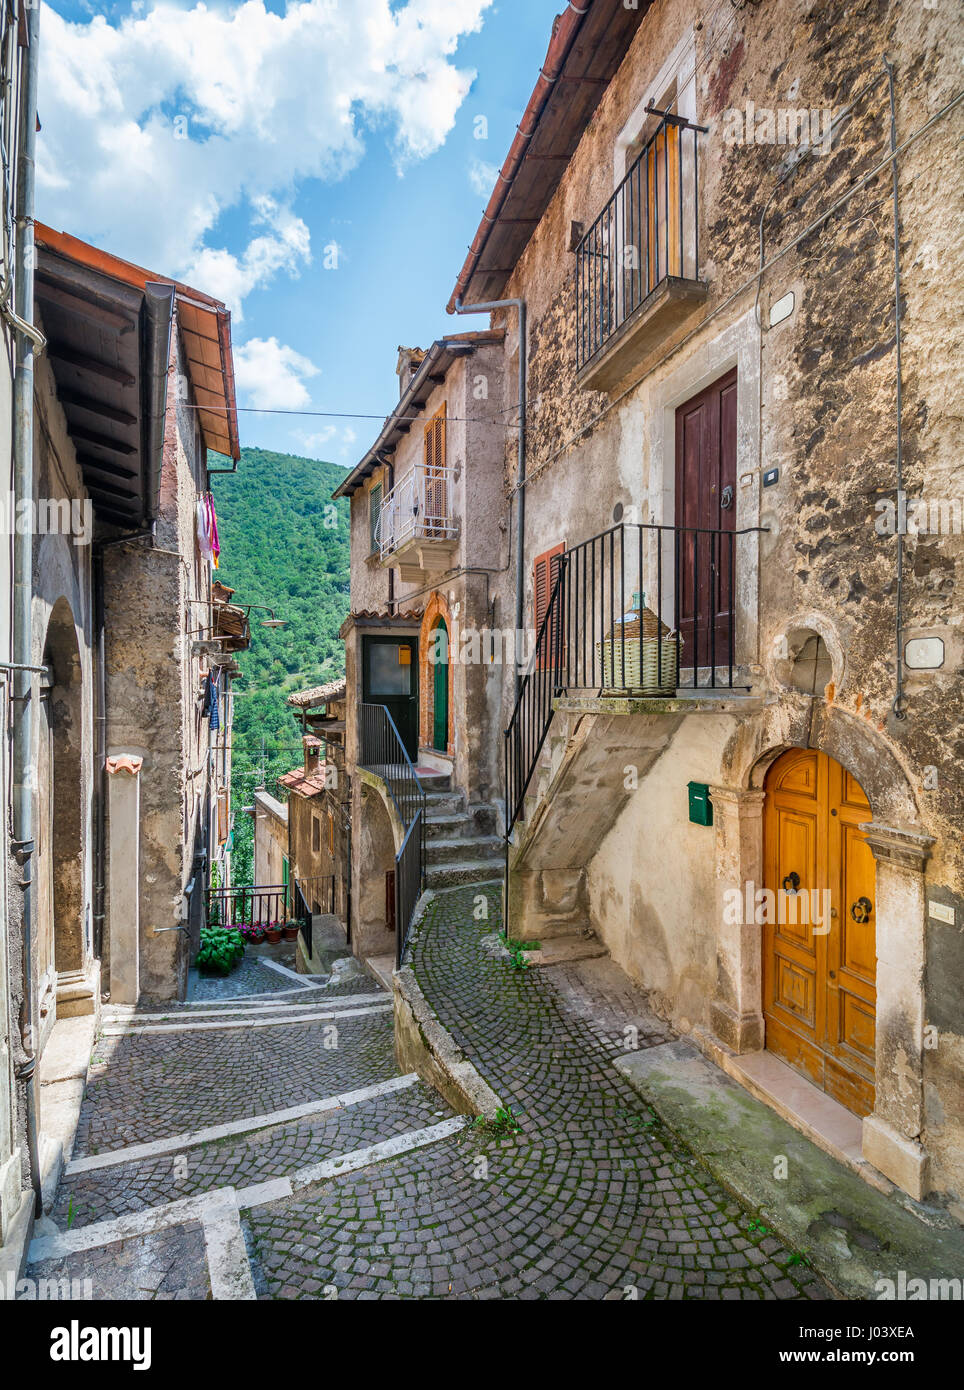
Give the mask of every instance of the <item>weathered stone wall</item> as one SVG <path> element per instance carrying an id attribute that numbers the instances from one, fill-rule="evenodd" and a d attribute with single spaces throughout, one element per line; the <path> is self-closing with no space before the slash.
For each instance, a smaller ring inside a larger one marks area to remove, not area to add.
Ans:
<path id="1" fill-rule="evenodd" d="M 926 1113 L 920 1129 L 935 1187 L 959 1202 L 964 1196 L 962 960 L 957 945 L 964 915 L 960 592 L 964 577 L 964 543 L 959 532 L 907 537 L 904 548 L 903 637 L 940 635 L 947 654 L 941 670 L 907 674 L 904 720 L 895 718 L 896 538 L 878 533 L 878 500 L 895 498 L 897 439 L 893 210 L 890 167 L 858 186 L 889 152 L 888 88 L 880 54 L 889 53 L 895 68 L 898 143 L 906 141 L 956 93 L 962 40 L 960 14 L 951 7 L 788 3 L 718 9 L 692 36 L 690 93 L 695 119 L 709 127 L 700 155 L 700 276 L 708 285 L 707 301 L 606 394 L 577 386 L 575 257 L 567 252 L 571 221 L 591 223 L 613 191 L 627 132 L 647 99 L 664 99 L 656 77 L 672 53 L 685 55 L 697 10 L 660 0 L 649 12 L 504 293 L 527 300 L 529 381 L 526 585 L 531 614 L 532 557 L 556 543 L 573 545 L 609 526 L 617 502 L 643 519 L 674 519 L 674 409 L 736 365 L 738 373 L 737 525 L 770 528 L 744 555 L 739 595 L 737 659 L 774 714 L 746 725 L 760 757 L 777 736 L 819 747 L 831 713 L 847 734 L 831 752 L 852 769 L 863 745 L 878 749 L 879 777 L 861 752 L 862 779 L 877 820 L 897 806 L 910 826 L 935 842 L 926 869 L 926 898 L 954 911 L 953 925 L 928 918 L 925 1017 L 937 1034 L 922 1056 Z M 632 971 L 663 995 L 676 1021 L 704 1018 L 715 969 L 711 850 L 683 849 L 700 832 L 687 824 L 685 781 L 708 780 L 723 762 L 723 740 L 684 729 L 632 800 L 589 872 L 595 926 Z M 903 305 L 903 466 L 905 491 L 933 500 L 964 497 L 958 450 L 963 250 L 954 211 L 962 112 L 945 115 L 899 158 L 900 244 Z M 827 151 L 809 159 L 785 182 L 787 146 L 724 142 L 724 118 L 751 101 L 757 110 L 851 108 Z M 821 631 L 836 656 L 832 685 L 819 690 L 802 722 L 780 674 L 781 639 L 799 625 Z M 911 1011 L 909 961 L 907 1010 L 877 1021 L 896 1048 L 893 1066 L 902 1068 Z M 780 326 L 768 329 L 770 306 L 792 290 L 795 310 Z M 686 882 L 665 865 L 665 844 L 677 844 Z M 517 348 L 514 315 L 505 315 L 507 359 Z M 762 471 L 774 468 L 780 479 L 764 490 Z M 757 286 L 762 218 L 765 270 Z M 516 476 L 511 441 L 506 468 Z"/>
<path id="2" fill-rule="evenodd" d="M 209 664 L 194 647 L 207 619 L 210 582 L 210 564 L 201 557 L 196 538 L 196 497 L 205 485 L 205 456 L 176 326 L 172 345 L 159 510 L 154 540 L 136 541 L 105 551 L 105 588 L 107 687 L 107 744 L 109 754 L 132 753 L 144 758 L 141 780 L 141 993 L 161 998 L 183 997 L 190 954 L 183 892 L 194 877 L 198 894 L 206 882 L 202 868 L 195 877 L 195 855 L 207 846 L 210 806 L 209 727 L 201 717 L 202 695 L 201 671 Z"/>

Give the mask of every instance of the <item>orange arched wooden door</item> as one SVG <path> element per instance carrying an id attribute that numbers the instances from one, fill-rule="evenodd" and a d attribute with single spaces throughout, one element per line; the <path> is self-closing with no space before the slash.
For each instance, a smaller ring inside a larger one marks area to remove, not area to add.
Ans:
<path id="1" fill-rule="evenodd" d="M 875 864 L 859 825 L 871 819 L 870 806 L 860 785 L 839 763 L 819 751 L 793 749 L 777 758 L 767 774 L 764 819 L 765 886 L 772 891 L 777 905 L 764 929 L 764 1012 L 767 1047 L 848 1108 L 862 1117 L 874 1106 L 876 974 Z"/>

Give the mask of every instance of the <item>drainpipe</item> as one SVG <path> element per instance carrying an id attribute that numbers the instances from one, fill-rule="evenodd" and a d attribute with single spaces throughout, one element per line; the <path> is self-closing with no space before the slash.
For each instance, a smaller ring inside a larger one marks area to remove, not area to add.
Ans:
<path id="1" fill-rule="evenodd" d="M 515 623 L 517 635 L 523 630 L 525 574 L 524 561 L 526 454 L 527 373 L 526 338 L 526 302 L 521 297 L 480 303 L 465 307 L 458 298 L 453 307 L 453 312 L 460 315 L 486 312 L 514 308 L 518 315 L 518 381 L 517 472 L 516 490 L 517 501 L 516 524 L 516 568 Z M 515 697 L 518 702 L 521 683 L 521 676 L 516 662 L 515 671 Z"/>
<path id="2" fill-rule="evenodd" d="M 35 1194 L 35 1212 L 39 1217 L 43 1210 L 39 1153 L 33 923 L 34 901 L 31 876 L 33 850 L 32 807 L 34 776 L 31 759 L 33 682 L 29 668 L 32 656 L 32 602 L 33 540 L 31 532 L 17 527 L 14 538 L 13 654 L 14 658 L 13 733 L 13 845 L 22 868 L 23 944 L 24 987 L 22 1041 L 24 1060 L 16 1069 L 16 1078 L 24 1083 L 30 1180 Z M 17 189 L 17 237 L 15 251 L 15 313 L 22 324 L 32 324 L 34 309 L 34 200 L 39 42 L 39 6 L 31 5 L 26 11 L 28 46 L 24 64 L 21 100 Z M 17 338 L 13 420 L 14 494 L 17 501 L 33 499 L 33 417 L 35 336 L 22 330 Z"/>
<path id="3" fill-rule="evenodd" d="M 885 54 L 882 59 L 888 80 L 889 100 L 889 130 L 892 174 L 892 206 L 895 295 L 896 404 L 896 494 L 898 519 L 896 541 L 895 695 L 891 708 L 897 721 L 906 720 L 902 639 L 903 623 L 903 586 L 904 530 L 901 520 L 903 497 L 902 368 L 902 327 L 899 186 L 897 154 L 896 103 L 894 68 Z"/>

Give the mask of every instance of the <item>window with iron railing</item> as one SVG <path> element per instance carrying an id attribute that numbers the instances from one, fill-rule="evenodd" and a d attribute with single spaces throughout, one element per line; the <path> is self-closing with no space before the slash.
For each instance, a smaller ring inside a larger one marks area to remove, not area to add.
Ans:
<path id="1" fill-rule="evenodd" d="M 427 423 L 424 432 L 422 461 L 408 470 L 382 500 L 377 531 L 380 552 L 383 559 L 414 540 L 439 542 L 453 540 L 458 535 L 458 525 L 452 513 L 452 498 L 454 475 L 446 460 L 446 409 L 444 404 Z"/>
<path id="2" fill-rule="evenodd" d="M 621 182 L 576 247 L 577 339 L 577 364 L 580 369 L 593 360 L 662 283 L 670 279 L 693 282 L 699 279 L 698 201 L 698 136 L 707 129 L 674 114 L 654 110 L 650 111 L 657 123 Z"/>

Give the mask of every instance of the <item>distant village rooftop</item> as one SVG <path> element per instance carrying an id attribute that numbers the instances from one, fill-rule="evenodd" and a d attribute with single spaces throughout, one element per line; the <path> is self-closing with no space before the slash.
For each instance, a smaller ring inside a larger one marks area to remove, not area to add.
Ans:
<path id="1" fill-rule="evenodd" d="M 346 698 L 347 680 L 343 677 L 338 680 L 290 695 L 287 701 L 289 705 L 298 708 L 308 708 Z"/>

